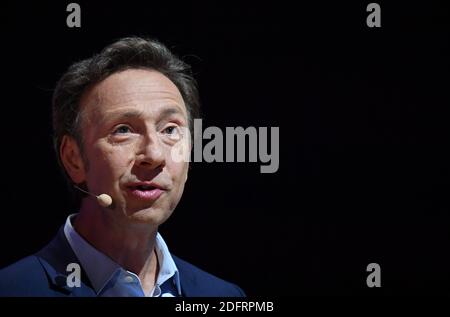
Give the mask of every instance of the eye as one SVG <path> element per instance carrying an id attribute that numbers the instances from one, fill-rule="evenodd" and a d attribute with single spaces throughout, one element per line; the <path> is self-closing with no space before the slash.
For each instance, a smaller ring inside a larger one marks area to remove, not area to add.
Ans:
<path id="1" fill-rule="evenodd" d="M 180 136 L 180 131 L 179 127 L 175 125 L 170 125 L 172 126 L 166 126 L 168 127 L 164 128 L 162 132 L 167 135 L 172 139 L 179 139 L 181 135 Z"/>
<path id="2" fill-rule="evenodd" d="M 124 134 L 129 133 L 131 132 L 131 128 L 129 126 L 125 125 L 120 125 L 122 126 L 118 126 L 113 132 L 113 134 Z"/>
<path id="3" fill-rule="evenodd" d="M 164 133 L 168 134 L 172 134 L 177 133 L 177 127 L 175 126 L 170 126 L 164 129 Z"/>

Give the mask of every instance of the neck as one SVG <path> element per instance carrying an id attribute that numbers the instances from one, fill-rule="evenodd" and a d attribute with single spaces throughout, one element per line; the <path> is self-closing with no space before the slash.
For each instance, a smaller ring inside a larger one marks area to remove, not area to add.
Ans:
<path id="1" fill-rule="evenodd" d="M 129 224 L 125 221 L 121 221 L 112 216 L 113 210 L 109 213 L 88 199 L 84 199 L 80 211 L 75 220 L 74 225 L 75 230 L 86 240 L 97 249 L 108 256 L 125 269 L 134 273 L 139 276 L 143 285 L 149 285 L 153 288 L 158 272 L 158 267 L 157 258 L 155 250 L 157 227 L 151 227 L 146 224 Z"/>

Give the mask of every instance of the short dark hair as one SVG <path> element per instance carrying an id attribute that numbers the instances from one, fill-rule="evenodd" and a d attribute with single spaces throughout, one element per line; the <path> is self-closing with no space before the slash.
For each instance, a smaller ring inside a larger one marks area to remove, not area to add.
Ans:
<path id="1" fill-rule="evenodd" d="M 193 137 L 193 120 L 200 115 L 200 105 L 196 81 L 193 77 L 191 67 L 172 53 L 166 46 L 156 40 L 137 37 L 125 37 L 105 47 L 99 54 L 71 65 L 58 82 L 54 91 L 52 100 L 54 139 L 54 145 L 58 161 L 65 173 L 59 153 L 59 149 L 64 135 L 68 135 L 74 138 L 82 151 L 83 145 L 82 135 L 80 129 L 80 100 L 86 90 L 114 73 L 128 69 L 150 69 L 160 72 L 172 81 L 180 92 L 186 106 L 188 114 L 189 128 Z"/>

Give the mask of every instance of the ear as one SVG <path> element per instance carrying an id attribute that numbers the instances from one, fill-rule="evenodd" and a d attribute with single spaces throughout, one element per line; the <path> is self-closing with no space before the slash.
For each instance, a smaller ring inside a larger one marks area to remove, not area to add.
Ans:
<path id="1" fill-rule="evenodd" d="M 64 134 L 60 147 L 59 152 L 61 160 L 67 173 L 75 184 L 80 184 L 86 180 L 86 173 L 84 164 L 80 150 L 77 143 L 73 137 Z"/>

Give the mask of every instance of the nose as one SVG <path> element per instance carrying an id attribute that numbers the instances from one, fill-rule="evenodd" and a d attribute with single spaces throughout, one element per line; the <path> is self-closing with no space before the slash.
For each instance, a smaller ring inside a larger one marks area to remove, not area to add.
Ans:
<path id="1" fill-rule="evenodd" d="M 158 137 L 156 132 L 154 133 L 149 133 L 145 136 L 143 138 L 139 145 L 138 150 L 136 154 L 136 165 L 142 167 L 146 167 L 150 169 L 154 169 L 161 168 L 165 166 L 165 157 L 163 147 Z"/>

